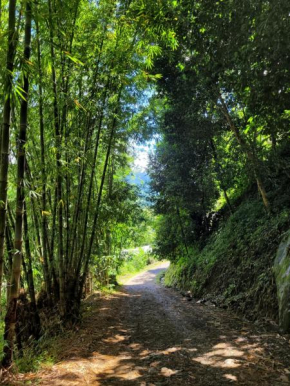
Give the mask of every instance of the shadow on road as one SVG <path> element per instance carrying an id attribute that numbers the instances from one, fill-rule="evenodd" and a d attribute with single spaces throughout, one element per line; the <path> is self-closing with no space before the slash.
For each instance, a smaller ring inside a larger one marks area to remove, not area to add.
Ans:
<path id="1" fill-rule="evenodd" d="M 122 386 L 129 385 L 151 386 L 166 385 L 227 385 L 231 384 L 244 385 L 278 385 L 289 384 L 287 367 L 289 359 L 289 342 L 281 337 L 267 331 L 260 331 L 228 312 L 186 301 L 177 293 L 172 290 L 159 287 L 156 283 L 156 277 L 164 267 L 151 270 L 130 280 L 123 290 L 104 299 L 93 295 L 86 303 L 86 311 L 83 324 L 77 336 L 72 340 L 62 342 L 62 361 L 54 366 L 53 370 L 42 374 L 39 381 L 39 385 L 118 385 Z"/>

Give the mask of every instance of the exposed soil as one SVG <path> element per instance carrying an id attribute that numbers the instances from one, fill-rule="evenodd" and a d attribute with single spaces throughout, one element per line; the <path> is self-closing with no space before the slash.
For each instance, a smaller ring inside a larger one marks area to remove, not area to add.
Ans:
<path id="1" fill-rule="evenodd" d="M 230 384 L 271 386 L 289 384 L 290 364 L 289 337 L 283 336 L 264 327 L 257 326 L 244 321 L 230 312 L 197 303 L 194 299 L 190 301 L 174 290 L 163 287 L 156 283 L 156 275 L 167 267 L 164 263 L 157 268 L 141 274 L 132 279 L 118 292 L 112 295 L 101 297 L 97 295 L 91 296 L 86 303 L 87 308 L 82 325 L 73 339 L 64 338 L 61 342 L 62 352 L 58 362 L 52 369 L 29 375 L 27 379 L 38 385 L 47 386 L 119 385 L 124 386 L 137 385 L 144 386 L 175 385 L 226 385 Z"/>

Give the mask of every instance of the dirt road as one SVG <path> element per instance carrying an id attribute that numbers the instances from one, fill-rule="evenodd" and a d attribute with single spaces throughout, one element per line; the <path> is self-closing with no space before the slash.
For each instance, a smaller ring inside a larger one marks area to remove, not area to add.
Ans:
<path id="1" fill-rule="evenodd" d="M 289 384 L 290 362 L 289 338 L 280 336 L 277 332 L 270 332 L 241 320 L 230 312 L 199 304 L 195 300 L 189 301 L 174 290 L 165 288 L 156 283 L 156 275 L 167 267 L 164 263 L 157 268 L 141 274 L 130 280 L 120 292 L 106 297 L 92 296 L 86 304 L 87 309 L 82 326 L 74 338 L 64 338 L 61 343 L 62 353 L 60 360 L 52 369 L 40 372 L 32 377 L 38 385 L 49 386 L 118 385 L 122 386 L 201 385 L 253 385 L 270 386 Z"/>

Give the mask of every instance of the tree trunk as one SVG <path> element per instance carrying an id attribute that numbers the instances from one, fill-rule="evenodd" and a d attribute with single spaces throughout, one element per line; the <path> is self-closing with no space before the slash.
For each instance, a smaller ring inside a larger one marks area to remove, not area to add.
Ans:
<path id="1" fill-rule="evenodd" d="M 8 263 L 6 268 L 4 264 L 4 268 L 6 279 L 7 288 L 6 293 L 7 305 L 9 301 L 10 291 L 10 284 L 12 268 L 13 256 L 13 238 L 11 229 L 14 229 L 14 224 L 8 216 L 7 218 L 6 231 L 5 229 L 6 237 L 6 244 L 8 259 Z M 9 205 L 8 207 L 8 212 L 9 210 Z"/>
<path id="2" fill-rule="evenodd" d="M 7 312 L 5 319 L 5 331 L 4 338 L 7 343 L 4 349 L 3 367 L 8 367 L 11 365 L 13 356 L 13 347 L 15 335 L 16 314 L 17 302 L 19 294 L 20 284 L 20 279 L 22 260 L 23 219 L 24 201 L 24 185 L 25 163 L 25 151 L 27 124 L 28 102 L 29 80 L 27 71 L 24 71 L 24 80 L 23 89 L 25 97 L 21 102 L 20 115 L 20 128 L 18 141 L 17 168 L 17 186 L 16 209 L 15 234 L 15 240 L 14 245 L 15 251 L 13 256 L 13 260 L 11 280 L 11 287 Z M 28 63 L 30 56 L 31 30 L 31 5 L 29 1 L 26 2 L 26 19 L 25 26 L 24 49 L 24 59 L 25 63 Z"/>
<path id="3" fill-rule="evenodd" d="M 59 279 L 59 289 L 60 311 L 61 316 L 64 317 L 66 311 L 65 308 L 65 279 L 64 264 L 63 241 L 63 208 L 62 185 L 61 162 L 61 146 L 62 138 L 60 130 L 59 113 L 57 95 L 56 73 L 55 68 L 54 38 L 53 32 L 52 11 L 51 0 L 49 0 L 48 3 L 49 12 L 50 30 L 51 60 L 52 58 L 52 74 L 53 96 L 54 124 L 55 132 L 56 154 L 57 185 L 57 190 L 56 199 L 57 207 L 58 229 L 58 257 Z"/>
<path id="4" fill-rule="evenodd" d="M 103 98 L 101 109 L 101 114 L 98 125 L 97 135 L 95 141 L 95 145 L 93 159 L 93 166 L 92 164 L 90 179 L 88 192 L 86 208 L 85 207 L 84 225 L 84 229 L 83 233 L 81 250 L 80 254 L 81 258 L 84 250 L 84 249 L 86 238 L 87 226 L 88 224 L 89 210 L 93 188 L 93 179 L 94 181 L 96 163 L 98 155 L 99 145 L 101 132 L 103 123 L 104 115 L 104 110 L 107 97 L 107 88 L 109 83 L 109 79 L 108 81 Z M 72 255 L 72 260 L 73 268 L 77 267 L 78 263 L 77 256 L 75 256 L 75 259 Z M 74 248 L 73 247 L 72 250 L 72 254 L 74 250 Z"/>
<path id="5" fill-rule="evenodd" d="M 90 260 L 92 251 L 93 243 L 94 243 L 97 225 L 99 214 L 100 204 L 101 206 L 102 193 L 106 176 L 109 159 L 111 152 L 113 140 L 117 125 L 117 120 L 116 115 L 113 120 L 109 141 L 105 161 L 99 190 L 95 213 L 93 222 L 92 231 L 89 243 L 88 252 L 87 250 L 86 256 L 84 260 L 84 267 L 82 276 L 80 281 L 79 292 L 76 299 L 80 299 L 85 281 L 88 270 Z M 84 243 L 83 243 L 79 262 L 79 266 L 77 272 L 77 277 L 79 276 L 84 255 Z M 119 105 L 121 91 L 119 94 L 118 103 Z M 118 110 L 119 106 L 118 105 L 117 110 Z M 115 114 L 118 112 L 116 111 Z"/>
<path id="6" fill-rule="evenodd" d="M 30 297 L 31 306 L 33 313 L 33 333 L 35 338 L 39 340 L 40 334 L 40 330 L 41 326 L 40 323 L 40 319 L 37 308 L 36 303 L 35 291 L 33 273 L 32 263 L 32 259 L 29 240 L 28 229 L 27 211 L 25 201 L 24 203 L 24 233 L 25 249 L 25 253 L 27 261 L 27 279 L 28 289 Z"/>
<path id="7" fill-rule="evenodd" d="M 16 49 L 16 37 L 15 22 L 16 0 L 9 0 L 9 16 L 8 39 L 8 46 L 6 64 L 6 77 L 4 85 L 4 94 L 3 119 L 3 126 L 1 131 L 0 146 L 1 153 L 0 164 L 0 299 L 1 297 L 4 257 L 5 233 L 6 222 L 7 200 L 8 167 L 9 161 L 9 144 L 10 134 L 11 112 L 11 97 L 13 77 L 14 60 Z"/>
<path id="8" fill-rule="evenodd" d="M 222 171 L 222 169 L 218 159 L 218 155 L 217 154 L 215 145 L 213 139 L 211 139 L 210 142 L 211 147 L 213 152 L 213 156 L 217 166 L 217 170 L 218 178 L 219 179 L 221 184 L 221 188 L 223 192 L 225 199 L 229 208 L 231 214 L 233 214 L 233 210 L 228 196 L 227 191 L 225 187 Z"/>
<path id="9" fill-rule="evenodd" d="M 184 228 L 183 226 L 181 217 L 179 208 L 178 207 L 177 205 L 176 207 L 176 211 L 180 227 L 182 237 L 184 246 L 186 251 L 187 256 L 189 257 L 189 253 L 187 244 L 186 239 Z"/>
<path id="10" fill-rule="evenodd" d="M 42 176 L 41 209 L 41 237 L 42 249 L 44 265 L 44 274 L 46 290 L 49 303 L 51 300 L 51 278 L 49 270 L 48 262 L 47 241 L 48 236 L 47 233 L 47 216 L 46 183 L 45 153 L 44 127 L 43 92 L 42 75 L 41 54 L 41 50 L 39 34 L 39 29 L 38 20 L 36 16 L 35 21 L 36 25 L 37 45 L 38 74 L 39 76 L 39 121 L 40 137 L 41 159 Z"/>
<path id="11" fill-rule="evenodd" d="M 235 136 L 242 149 L 250 162 L 253 169 L 259 191 L 262 197 L 263 202 L 265 207 L 268 212 L 271 212 L 270 202 L 269 202 L 267 194 L 262 178 L 260 174 L 259 165 L 259 161 L 257 157 L 250 148 L 248 144 L 242 136 L 239 130 L 235 125 L 229 114 L 228 109 L 224 100 L 221 94 L 219 94 L 219 98 L 221 102 L 222 106 L 222 110 L 224 115 L 231 130 Z"/>

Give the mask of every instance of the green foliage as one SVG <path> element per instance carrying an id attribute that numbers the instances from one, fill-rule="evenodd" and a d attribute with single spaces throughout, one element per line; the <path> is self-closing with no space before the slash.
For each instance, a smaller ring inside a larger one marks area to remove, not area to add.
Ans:
<path id="1" fill-rule="evenodd" d="M 1 320 L 0 323 L 0 335 L 1 333 L 0 338 L 0 362 L 3 358 L 3 350 L 4 346 L 6 343 L 4 339 L 4 320 Z M 3 305 L 3 302 L 2 303 Z"/>
<path id="2" fill-rule="evenodd" d="M 196 298 L 205 297 L 223 306 L 230 306 L 246 313 L 250 317 L 256 317 L 259 313 L 277 319 L 277 302 L 272 267 L 281 236 L 289 226 L 289 217 L 288 210 L 281 210 L 270 218 L 265 212 L 262 203 L 252 198 L 246 198 L 232 216 L 226 222 L 221 222 L 215 233 L 211 235 L 202 249 L 193 251 L 188 257 L 179 257 L 177 261 L 172 263 L 165 276 L 165 285 L 191 290 Z"/>
<path id="3" fill-rule="evenodd" d="M 33 28 L 30 59 L 22 59 L 25 22 L 22 2 L 17 2 L 15 43 L 17 53 L 11 55 L 13 71 L 8 72 L 5 59 L 11 50 L 8 46 L 9 0 L 2 0 L 0 34 L 0 98 L 5 103 L 11 93 L 11 107 L 5 127 L 11 128 L 7 136 L 0 135 L 1 160 L 7 156 L 2 139 L 10 140 L 11 151 L 7 191 L 3 183 L 7 178 L 1 175 L 1 193 L 8 194 L 7 233 L 3 222 L 0 234 L 5 236 L 4 283 L 9 281 L 15 241 L 15 213 L 22 218 L 16 198 L 18 167 L 16 163 L 21 113 L 20 104 L 26 99 L 28 103 L 27 141 L 25 145 L 25 175 L 21 200 L 26 218 L 23 247 L 25 267 L 20 283 L 28 290 L 31 301 L 39 291 L 46 291 L 49 297 L 59 300 L 59 308 L 63 319 L 73 317 L 77 312 L 88 272 L 92 273 L 98 286 L 113 286 L 117 273 L 136 272 L 148 263 L 149 256 L 140 251 L 122 264 L 122 251 L 150 244 L 159 258 L 169 258 L 173 263 L 164 281 L 193 287 L 199 294 L 210 283 L 214 271 L 238 266 L 240 258 L 243 267 L 257 266 L 259 284 L 265 288 L 267 281 L 261 264 L 268 255 L 266 269 L 270 269 L 266 239 L 269 250 L 273 250 L 281 229 L 285 228 L 288 220 L 289 198 L 288 180 L 290 175 L 289 134 L 289 120 L 290 88 L 288 43 L 290 31 L 288 1 L 280 0 L 274 4 L 266 0 L 181 2 L 174 0 L 91 1 L 79 0 L 57 2 L 40 0 L 32 3 Z M 132 143 L 150 139 L 156 140 L 156 151 L 150 166 L 152 208 L 144 207 L 138 189 L 128 182 L 132 158 L 130 152 Z M 224 279 L 224 296 L 232 298 L 244 289 L 237 283 Z M 270 214 L 266 215 L 260 199 L 256 198 L 256 183 Z M 30 94 L 23 95 L 23 79 L 29 78 Z"/>
<path id="4" fill-rule="evenodd" d="M 190 265 L 188 260 L 189 259 L 184 257 L 180 257 L 175 263 L 171 264 L 165 274 L 164 279 L 164 284 L 169 287 L 185 288 L 188 283 L 188 281 L 187 276 L 190 271 L 189 267 Z"/>
<path id="5" fill-rule="evenodd" d="M 118 276 L 120 277 L 125 276 L 136 273 L 142 270 L 147 266 L 155 261 L 155 258 L 152 252 L 145 252 L 141 247 L 136 249 L 128 250 L 127 249 L 126 254 L 124 254 L 123 261 L 118 269 Z"/>
<path id="6" fill-rule="evenodd" d="M 142 206 L 138 189 L 128 182 L 132 160 L 131 147 L 134 142 L 148 139 L 153 130 L 138 124 L 150 113 L 152 126 L 158 103 L 150 102 L 154 87 L 161 75 L 148 72 L 165 47 L 174 50 L 177 46 L 174 29 L 171 22 L 175 7 L 170 0 L 160 6 L 154 2 L 140 0 L 115 2 L 104 0 L 94 2 L 78 0 L 60 2 L 46 1 L 32 2 L 32 28 L 31 55 L 28 60 L 23 59 L 23 44 L 26 33 L 24 3 L 16 2 L 16 12 L 10 12 L 10 17 L 16 20 L 16 33 L 9 41 L 17 45 L 15 55 L 8 43 L 9 0 L 1 2 L 0 51 L 0 96 L 4 103 L 11 95 L 11 112 L 4 114 L 7 119 L 5 137 L 11 150 L 7 190 L 3 183 L 7 180 L 6 168 L 1 168 L 1 192 L 4 206 L 8 193 L 7 229 L 5 221 L 1 222 L 1 240 L 6 242 L 4 265 L 4 283 L 9 282 L 15 244 L 21 246 L 24 259 L 21 286 L 27 290 L 29 299 L 34 303 L 38 293 L 46 293 L 49 300 L 44 306 L 59 307 L 62 319 L 78 319 L 80 301 L 87 276 L 93 272 L 98 286 L 113 285 L 120 263 L 122 250 L 154 242 L 152 211 Z M 19 155 L 24 161 L 24 152 L 18 152 L 20 128 L 27 128 L 27 140 L 25 144 L 25 168 L 17 165 Z M 20 106 L 24 99 L 28 102 L 27 126 Z M 0 142 L 1 161 L 8 155 L 3 145 L 1 123 Z M 133 265 L 139 269 L 146 259 L 140 257 Z M 12 64 L 13 71 L 8 70 L 5 62 L 7 54 Z M 25 78 L 29 93 L 23 96 Z M 15 214 L 19 217 L 17 232 L 15 232 Z M 15 243 L 16 235 L 19 239 L 23 228 L 24 238 Z M 19 170 L 23 171 L 24 178 L 19 183 Z M 25 218 L 26 225 L 20 225 Z"/>
<path id="7" fill-rule="evenodd" d="M 255 2 L 248 1 L 240 3 L 219 1 L 189 2 L 176 5 L 176 19 L 172 24 L 177 42 L 174 50 L 166 50 L 156 58 L 154 67 L 150 72 L 163 75 L 156 83 L 157 92 L 156 97 L 162 107 L 158 112 L 158 140 L 155 154 L 150 165 L 152 200 L 158 220 L 156 226 L 156 252 L 161 257 L 168 257 L 172 263 L 165 277 L 165 283 L 192 289 L 197 296 L 206 296 L 207 291 L 218 295 L 239 307 L 238 303 L 244 296 L 243 306 L 247 309 L 253 308 L 253 302 L 266 313 L 269 303 L 273 314 L 277 303 L 271 266 L 281 232 L 289 227 L 289 124 L 289 70 L 285 60 L 279 61 L 279 56 L 284 57 L 284 47 L 288 46 L 288 37 L 275 34 L 289 28 L 285 15 L 289 13 L 289 5 L 283 0 L 273 7 L 263 0 Z"/>
<path id="8" fill-rule="evenodd" d="M 113 200 L 109 207 L 105 207 L 107 211 L 112 211 L 114 214 L 107 223 L 106 229 L 104 229 L 104 235 L 98 246 L 98 255 L 95 255 L 91 267 L 91 272 L 93 276 L 94 285 L 96 289 L 108 287 L 112 288 L 117 284 L 116 277 L 139 271 L 149 264 L 152 258 L 151 253 L 144 252 L 141 246 L 143 245 L 150 250 L 155 240 L 155 234 L 154 227 L 155 219 L 151 209 L 142 205 L 138 198 L 136 191 L 136 187 L 129 187 L 125 194 L 125 198 L 123 202 L 118 200 L 115 194 Z"/>
<path id="9" fill-rule="evenodd" d="M 51 368 L 56 361 L 56 357 L 48 351 L 44 349 L 44 350 L 40 352 L 36 352 L 30 348 L 26 348 L 22 356 L 16 360 L 15 364 L 18 371 L 22 373 L 39 371 L 40 369 Z"/>

